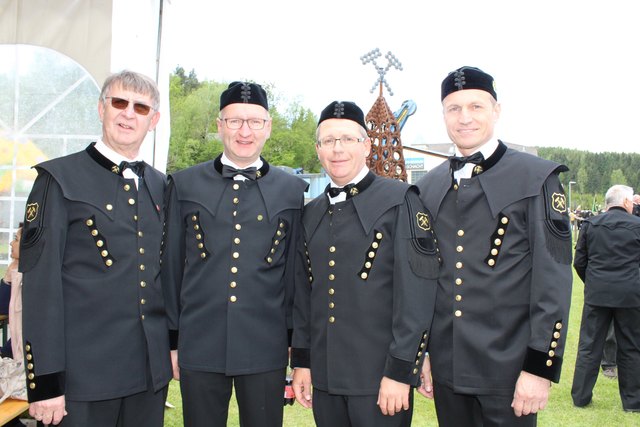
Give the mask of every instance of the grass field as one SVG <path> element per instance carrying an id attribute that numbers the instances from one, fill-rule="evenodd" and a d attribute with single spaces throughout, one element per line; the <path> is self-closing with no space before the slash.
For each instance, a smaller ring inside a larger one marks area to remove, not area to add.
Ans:
<path id="1" fill-rule="evenodd" d="M 640 427 L 640 413 L 627 413 L 622 410 L 618 389 L 618 382 L 600 375 L 594 390 L 593 402 L 587 408 L 577 408 L 573 406 L 570 393 L 575 362 L 583 300 L 583 285 L 579 278 L 574 275 L 573 297 L 569 325 L 569 329 L 561 379 L 559 384 L 553 384 L 548 407 L 538 415 L 538 425 L 542 427 L 552 426 L 569 427 Z M 434 404 L 416 393 L 413 423 L 413 427 L 437 427 Z M 310 427 L 314 426 L 311 412 L 296 404 L 285 408 L 284 419 L 284 427 Z M 165 427 L 182 427 L 182 417 L 179 385 L 174 381 L 171 385 L 168 399 L 176 408 L 166 410 Z M 232 397 L 228 427 L 238 427 L 237 408 Z"/>

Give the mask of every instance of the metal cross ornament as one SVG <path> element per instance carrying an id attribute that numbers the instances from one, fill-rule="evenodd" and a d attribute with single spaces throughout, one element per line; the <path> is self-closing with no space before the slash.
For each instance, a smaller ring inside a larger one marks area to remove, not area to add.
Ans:
<path id="1" fill-rule="evenodd" d="M 382 89 L 383 83 L 391 96 L 393 96 L 393 92 L 385 77 L 390 68 L 393 67 L 401 71 L 402 71 L 402 65 L 398 59 L 389 51 L 385 56 L 388 62 L 386 67 L 382 67 L 377 64 L 376 59 L 382 56 L 381 51 L 377 48 L 360 57 L 363 64 L 372 63 L 376 69 L 378 74 L 378 78 L 369 92 L 372 93 L 378 85 L 380 89 L 380 96 L 382 96 Z"/>

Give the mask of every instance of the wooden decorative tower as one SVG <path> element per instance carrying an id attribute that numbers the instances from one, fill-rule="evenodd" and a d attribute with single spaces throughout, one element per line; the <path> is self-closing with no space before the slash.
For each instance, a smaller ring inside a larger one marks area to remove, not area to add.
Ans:
<path id="1" fill-rule="evenodd" d="M 383 96 L 383 84 L 392 97 L 393 93 L 385 77 L 391 66 L 402 71 L 402 65 L 390 51 L 385 56 L 389 64 L 384 68 L 377 65 L 376 59 L 382 56 L 379 49 L 375 49 L 361 57 L 362 64 L 372 63 L 376 69 L 378 78 L 369 92 L 373 93 L 377 85 L 379 89 L 379 96 L 365 118 L 368 127 L 367 131 L 372 143 L 371 153 L 367 160 L 369 169 L 381 176 L 407 181 L 407 177 L 400 133 L 401 127 Z"/>

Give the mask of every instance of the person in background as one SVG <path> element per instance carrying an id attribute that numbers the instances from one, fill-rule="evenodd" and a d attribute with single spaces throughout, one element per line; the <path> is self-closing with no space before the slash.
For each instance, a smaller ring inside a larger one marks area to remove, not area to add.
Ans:
<path id="1" fill-rule="evenodd" d="M 435 289 L 440 260 L 430 214 L 421 204 L 415 187 L 402 182 L 376 176 L 367 168 L 366 160 L 371 148 L 362 110 L 355 103 L 334 101 L 322 111 L 316 133 L 318 158 L 332 181 L 325 192 L 305 206 L 303 220 L 306 245 L 299 252 L 297 267 L 293 340 L 291 365 L 294 369 L 292 384 L 298 403 L 312 409 L 317 427 L 351 426 L 356 427 L 411 426 L 413 406 L 413 388 L 418 385 L 428 339 L 435 300 Z"/>
<path id="2" fill-rule="evenodd" d="M 494 136 L 494 128 L 501 114 L 493 77 L 478 68 L 462 67 L 448 74 L 441 84 L 441 99 L 447 132 L 455 147 L 456 155 L 432 170 L 417 183 L 423 203 L 432 214 L 443 262 L 438 282 L 436 309 L 429 346 L 430 357 L 424 365 L 422 394 L 433 397 L 440 427 L 507 426 L 536 426 L 536 413 L 547 405 L 551 381 L 557 382 L 560 376 L 571 296 L 571 232 L 565 195 L 558 174 L 568 169 L 562 165 L 510 149 Z"/>
<path id="3" fill-rule="evenodd" d="M 152 79 L 136 72 L 122 71 L 107 78 L 103 85 L 97 107 L 102 126 L 102 137 L 83 151 L 35 165 L 38 175 L 27 201 L 19 267 L 23 275 L 23 332 L 30 414 L 41 423 L 74 427 L 159 427 L 163 425 L 164 405 L 171 376 L 169 337 L 159 276 L 161 244 L 164 216 L 162 207 L 166 176 L 141 160 L 139 152 L 145 136 L 154 129 L 160 117 L 158 87 Z"/>
<path id="4" fill-rule="evenodd" d="M 301 216 L 307 182 L 270 165 L 260 154 L 272 131 L 266 92 L 259 84 L 234 81 L 221 95 L 217 125 L 224 152 L 215 159 L 175 173 L 169 177 L 166 233 L 162 275 L 167 297 L 174 377 L 180 380 L 185 426 L 226 426 L 230 399 L 234 388 L 239 410 L 240 425 L 251 427 L 278 427 L 282 425 L 289 340 L 288 333 L 292 328 L 293 281 L 295 248 L 301 236 Z"/>
<path id="5" fill-rule="evenodd" d="M 584 302 L 576 363 L 571 393 L 574 405 L 581 408 L 591 403 L 607 332 L 613 321 L 617 347 L 616 358 L 619 386 L 623 409 L 629 412 L 640 412 L 640 306 L 640 218 L 632 215 L 633 203 L 633 188 L 623 185 L 613 185 L 605 195 L 606 212 L 585 221 L 579 235 L 573 265 L 584 284 Z"/>

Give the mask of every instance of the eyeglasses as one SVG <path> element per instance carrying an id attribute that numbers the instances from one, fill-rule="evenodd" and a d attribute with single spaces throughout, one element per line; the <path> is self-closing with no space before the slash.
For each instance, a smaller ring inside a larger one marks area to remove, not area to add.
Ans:
<path id="1" fill-rule="evenodd" d="M 229 118 L 221 118 L 229 129 L 236 130 L 242 128 L 243 124 L 246 122 L 248 126 L 251 130 L 259 130 L 263 129 L 268 119 L 250 118 L 251 119 Z"/>
<path id="2" fill-rule="evenodd" d="M 358 142 L 362 142 L 367 138 L 343 135 L 343 136 L 339 138 L 329 137 L 325 137 L 317 141 L 318 146 L 322 148 L 330 148 L 334 147 L 337 141 L 341 141 L 343 146 L 349 146 L 354 144 Z"/>
<path id="3" fill-rule="evenodd" d="M 108 96 L 104 99 L 111 99 L 111 106 L 117 109 L 121 110 L 125 110 L 128 106 L 130 102 L 129 100 L 117 97 Z M 150 110 L 155 109 L 148 105 L 134 101 L 133 106 L 135 113 L 145 116 L 149 114 Z"/>

